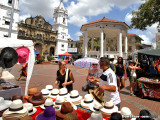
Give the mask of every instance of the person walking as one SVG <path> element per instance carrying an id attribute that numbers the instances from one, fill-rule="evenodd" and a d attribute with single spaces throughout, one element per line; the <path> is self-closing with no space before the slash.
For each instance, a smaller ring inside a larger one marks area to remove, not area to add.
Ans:
<path id="1" fill-rule="evenodd" d="M 72 73 L 70 69 L 66 68 L 66 63 L 63 61 L 62 60 L 59 64 L 59 70 L 57 70 L 57 77 L 55 83 L 55 85 L 59 87 L 59 89 L 65 87 L 67 88 L 68 92 L 72 91 L 73 89 L 74 78 Z"/>
<path id="2" fill-rule="evenodd" d="M 22 64 L 22 67 L 19 72 L 21 71 L 21 73 L 18 79 L 16 80 L 19 81 L 21 77 L 27 77 L 27 70 L 28 64 L 24 64 L 23 66 Z"/>
<path id="3" fill-rule="evenodd" d="M 115 64 L 116 70 L 117 81 L 118 89 L 119 92 L 121 92 L 119 91 L 125 87 L 125 79 L 127 79 L 127 74 L 125 66 L 123 63 L 123 58 L 122 57 L 118 57 L 117 63 Z"/>

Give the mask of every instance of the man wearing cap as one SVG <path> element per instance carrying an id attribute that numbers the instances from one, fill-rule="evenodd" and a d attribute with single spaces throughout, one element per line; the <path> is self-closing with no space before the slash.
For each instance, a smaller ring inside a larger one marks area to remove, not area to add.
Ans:
<path id="1" fill-rule="evenodd" d="M 104 91 L 105 96 L 104 101 L 108 100 L 106 99 L 111 99 L 113 101 L 114 105 L 116 105 L 120 111 L 120 104 L 121 102 L 119 94 L 117 85 L 117 81 L 116 76 L 112 69 L 110 67 L 110 62 L 108 58 L 106 57 L 101 57 L 100 60 L 100 67 L 103 71 L 103 73 L 100 77 L 99 85 Z"/>

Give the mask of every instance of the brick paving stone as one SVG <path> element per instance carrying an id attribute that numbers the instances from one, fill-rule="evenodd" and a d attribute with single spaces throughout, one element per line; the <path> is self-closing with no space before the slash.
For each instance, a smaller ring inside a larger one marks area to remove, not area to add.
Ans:
<path id="1" fill-rule="evenodd" d="M 130 108 L 133 113 L 133 114 L 137 115 L 142 108 L 145 108 L 150 110 L 154 113 L 158 115 L 160 115 L 160 106 L 159 101 L 154 101 L 156 100 L 145 98 L 147 99 L 142 99 L 138 97 L 129 96 L 129 80 L 126 80 L 126 86 L 121 92 L 121 96 L 122 100 L 121 107 L 123 107 L 125 106 Z M 32 76 L 30 81 L 29 88 L 36 87 L 37 87 L 39 91 L 45 87 L 45 85 L 50 84 L 54 85 L 54 81 L 56 80 L 56 73 L 59 67 L 57 66 L 59 65 L 47 64 L 48 65 L 42 64 L 36 64 L 34 67 Z M 88 71 L 88 69 L 85 69 L 71 65 L 67 65 L 68 68 L 72 71 L 75 81 L 74 85 L 74 89 L 78 90 L 80 93 L 85 94 L 81 89 L 82 87 L 86 82 L 86 78 Z M 17 72 L 21 69 L 21 65 L 14 65 L 16 66 L 12 67 L 11 72 L 15 77 L 17 80 L 18 76 L 19 78 L 20 72 Z M 25 90 L 25 83 L 26 83 L 25 79 L 21 78 L 24 79 L 20 81 L 12 80 L 12 82 L 17 84 L 22 87 L 23 91 Z M 54 87 L 56 87 L 55 85 Z"/>

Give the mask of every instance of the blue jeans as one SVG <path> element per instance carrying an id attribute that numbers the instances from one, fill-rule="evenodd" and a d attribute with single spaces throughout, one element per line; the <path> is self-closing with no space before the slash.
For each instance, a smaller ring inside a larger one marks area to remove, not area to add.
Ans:
<path id="1" fill-rule="evenodd" d="M 118 107 L 118 111 L 120 111 L 120 104 L 122 103 L 120 103 L 116 105 Z"/>

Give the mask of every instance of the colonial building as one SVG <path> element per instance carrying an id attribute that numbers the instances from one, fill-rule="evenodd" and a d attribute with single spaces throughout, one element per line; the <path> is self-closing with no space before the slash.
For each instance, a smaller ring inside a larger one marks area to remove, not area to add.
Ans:
<path id="1" fill-rule="evenodd" d="M 143 40 L 140 37 L 134 34 L 129 34 L 128 31 L 131 28 L 124 22 L 105 18 L 82 25 L 81 30 L 83 33 L 83 56 L 86 57 L 97 57 L 97 58 L 109 55 L 113 55 L 116 57 L 121 56 L 125 58 L 129 55 L 129 53 L 134 51 L 136 49 L 140 49 L 141 40 Z"/>
<path id="2" fill-rule="evenodd" d="M 52 25 L 45 21 L 45 19 L 41 16 L 37 16 L 35 17 L 31 17 L 26 19 L 25 22 L 25 23 L 20 22 L 18 25 L 18 38 L 21 39 L 29 40 L 33 40 L 34 44 L 34 47 L 36 51 L 40 53 L 40 55 L 44 55 L 44 52 L 46 52 L 49 54 L 47 55 L 54 56 L 55 54 L 56 47 L 57 33 L 53 31 L 52 30 Z"/>
<path id="3" fill-rule="evenodd" d="M 0 37 L 8 37 L 8 34 L 10 22 L 11 15 L 12 5 L 13 1 L 11 0 L 0 0 Z M 19 12 L 20 12 L 18 8 L 19 0 L 15 0 L 14 9 L 14 13 L 12 26 L 11 37 L 13 38 L 17 38 L 17 26 L 19 18 Z"/>
<path id="4" fill-rule="evenodd" d="M 67 53 L 68 45 L 68 41 L 69 37 L 68 32 L 68 23 L 67 19 L 68 17 L 68 11 L 64 8 L 63 1 L 61 0 L 60 4 L 54 11 L 54 16 L 53 14 L 54 18 L 53 16 L 54 21 L 53 25 L 52 30 L 57 32 L 58 33 L 57 40 L 56 55 L 65 53 L 66 51 Z"/>

